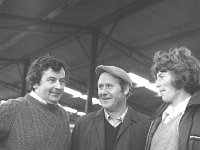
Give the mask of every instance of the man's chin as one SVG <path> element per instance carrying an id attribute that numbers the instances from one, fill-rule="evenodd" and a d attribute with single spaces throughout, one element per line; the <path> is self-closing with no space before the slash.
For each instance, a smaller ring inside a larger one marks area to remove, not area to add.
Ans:
<path id="1" fill-rule="evenodd" d="M 59 102 L 60 98 L 53 98 L 49 101 L 52 103 L 56 103 L 55 104 Z"/>
<path id="2" fill-rule="evenodd" d="M 58 101 L 48 101 L 47 104 L 54 105 L 58 104 Z"/>
<path id="3" fill-rule="evenodd" d="M 57 100 L 55 99 L 61 99 L 62 95 L 61 94 L 57 94 L 55 95 L 51 95 L 51 99 L 53 100 L 53 99 Z"/>
<path id="4" fill-rule="evenodd" d="M 109 109 L 110 107 L 110 105 L 106 104 L 102 104 L 102 107 L 105 109 Z"/>

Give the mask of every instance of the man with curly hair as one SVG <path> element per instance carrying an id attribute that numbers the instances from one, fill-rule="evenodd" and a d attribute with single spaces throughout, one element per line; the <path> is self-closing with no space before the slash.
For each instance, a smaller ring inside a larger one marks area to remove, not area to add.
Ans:
<path id="1" fill-rule="evenodd" d="M 23 97 L 15 99 L 10 99 L 6 102 L 0 105 L 0 149 L 13 150 L 69 150 L 70 144 L 71 134 L 70 136 L 69 119 L 68 114 L 58 103 L 63 94 L 65 85 L 69 77 L 69 71 L 64 61 L 48 55 L 49 56 L 43 56 L 34 61 L 31 65 L 26 79 L 32 91 Z"/>
<path id="2" fill-rule="evenodd" d="M 185 47 L 181 47 L 168 51 L 170 52 L 158 51 L 155 55 L 153 61 L 154 63 L 151 70 L 156 82 L 156 85 L 164 102 L 153 115 L 152 118 L 153 119 L 148 135 L 146 145 L 146 150 L 200 150 L 200 63 L 195 57 L 191 55 L 191 51 Z"/>

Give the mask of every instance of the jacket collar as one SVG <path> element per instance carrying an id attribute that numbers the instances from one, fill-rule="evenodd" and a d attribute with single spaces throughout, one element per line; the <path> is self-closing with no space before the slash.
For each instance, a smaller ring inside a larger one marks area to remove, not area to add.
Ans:
<path id="1" fill-rule="evenodd" d="M 190 99 L 187 105 L 186 109 L 189 107 L 196 105 L 200 105 L 200 90 L 199 90 L 195 92 Z M 170 104 L 171 103 L 167 103 L 165 102 L 151 115 L 150 119 L 154 119 L 162 116 L 162 114 L 165 110 Z"/>
<path id="2" fill-rule="evenodd" d="M 157 118 L 161 117 L 163 113 L 170 104 L 170 103 L 163 102 L 165 103 L 161 104 L 160 108 L 159 106 L 158 109 L 150 116 L 150 120 L 155 120 L 153 119 Z"/>
<path id="3" fill-rule="evenodd" d="M 199 90 L 195 92 L 190 99 L 187 106 L 188 107 L 196 105 L 200 105 L 200 90 Z"/>

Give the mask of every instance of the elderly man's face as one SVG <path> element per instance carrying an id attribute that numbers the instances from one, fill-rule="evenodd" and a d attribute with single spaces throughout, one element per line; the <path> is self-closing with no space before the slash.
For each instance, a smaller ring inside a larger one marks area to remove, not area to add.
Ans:
<path id="1" fill-rule="evenodd" d="M 98 81 L 98 92 L 99 98 L 103 108 L 110 112 L 114 112 L 126 107 L 126 98 L 127 90 L 122 90 L 120 85 L 119 80 L 110 74 L 106 72 L 105 72 L 101 74 Z"/>

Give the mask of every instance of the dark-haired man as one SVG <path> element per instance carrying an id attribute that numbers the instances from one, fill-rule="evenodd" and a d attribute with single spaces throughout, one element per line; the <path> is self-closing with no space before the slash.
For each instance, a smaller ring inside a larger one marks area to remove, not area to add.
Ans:
<path id="1" fill-rule="evenodd" d="M 13 150 L 68 150 L 70 146 L 70 140 L 69 118 L 67 113 L 58 103 L 64 91 L 65 84 L 69 77 L 68 74 L 69 71 L 64 61 L 51 56 L 42 56 L 36 60 L 31 64 L 30 69 L 27 76 L 27 81 L 32 91 L 23 97 L 15 99 L 10 99 L 6 102 L 0 105 L 0 149 Z"/>

